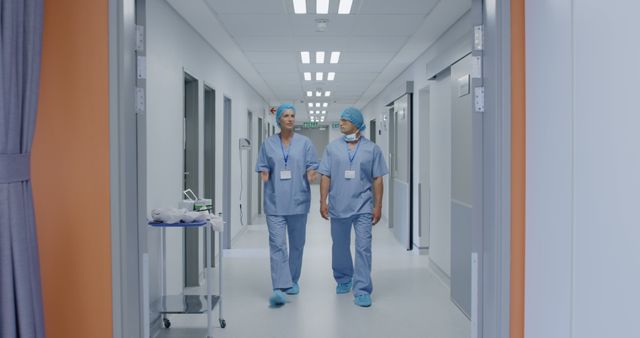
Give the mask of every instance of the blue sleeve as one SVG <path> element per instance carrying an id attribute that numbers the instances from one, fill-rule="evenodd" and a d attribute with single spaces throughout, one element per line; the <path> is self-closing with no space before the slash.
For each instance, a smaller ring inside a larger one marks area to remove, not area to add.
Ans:
<path id="1" fill-rule="evenodd" d="M 331 165 L 331 159 L 329 153 L 329 144 L 325 149 L 323 156 L 323 157 L 318 168 L 318 172 L 322 175 L 324 176 L 331 177 L 330 171 Z"/>
<path id="2" fill-rule="evenodd" d="M 263 143 L 260 148 L 256 165 L 256 172 L 260 172 L 264 171 L 271 172 L 271 169 L 269 165 L 266 153 L 265 144 L 266 143 Z"/>
<path id="3" fill-rule="evenodd" d="M 307 171 L 312 170 L 317 170 L 319 166 L 316 149 L 314 145 L 308 140 L 307 139 L 305 150 L 305 163 L 306 169 Z"/>
<path id="4" fill-rule="evenodd" d="M 386 162 L 384 158 L 384 156 L 380 148 L 376 145 L 374 149 L 373 168 L 373 177 L 375 178 L 383 176 L 389 173 Z"/>

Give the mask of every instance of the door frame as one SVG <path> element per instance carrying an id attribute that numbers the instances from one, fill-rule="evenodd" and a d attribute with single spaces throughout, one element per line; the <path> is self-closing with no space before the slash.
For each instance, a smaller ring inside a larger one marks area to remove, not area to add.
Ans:
<path id="1" fill-rule="evenodd" d="M 113 323 L 114 337 L 144 336 L 148 329 L 146 314 L 148 302 L 144 298 L 142 269 L 146 247 L 145 225 L 146 219 L 146 137 L 144 110 L 136 115 L 137 128 L 128 128 L 126 120 L 134 112 L 136 87 L 146 94 L 145 80 L 135 80 L 136 57 L 145 55 L 135 50 L 136 25 L 144 26 L 145 0 L 109 0 L 109 18 L 110 160 L 112 243 Z M 484 25 L 484 51 L 473 51 L 474 56 L 482 55 L 482 71 L 485 79 L 495 79 L 495 81 L 472 80 L 472 89 L 484 86 L 485 113 L 474 113 L 474 118 L 479 118 L 485 127 L 478 140 L 483 144 L 482 170 L 476 173 L 481 179 L 483 190 L 479 192 L 484 206 L 473 216 L 483 221 L 479 229 L 474 227 L 474 243 L 481 243 L 472 249 L 479 256 L 476 306 L 479 311 L 473 323 L 472 337 L 509 337 L 510 312 L 511 208 L 511 69 L 510 0 L 472 0 L 473 25 Z M 130 259 L 130 255 L 137 255 L 138 259 Z"/>

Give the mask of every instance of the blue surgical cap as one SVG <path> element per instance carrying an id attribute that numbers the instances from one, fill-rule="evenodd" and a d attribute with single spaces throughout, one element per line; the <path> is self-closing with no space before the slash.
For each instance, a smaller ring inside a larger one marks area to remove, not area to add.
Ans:
<path id="1" fill-rule="evenodd" d="M 277 109 L 275 119 L 276 117 L 276 122 L 280 127 L 280 119 L 285 110 L 292 110 L 295 114 L 295 107 L 292 105 L 294 104 L 286 103 L 285 104 L 281 104 Z"/>
<path id="2" fill-rule="evenodd" d="M 344 119 L 349 121 L 355 125 L 358 130 L 362 132 L 366 129 L 361 111 L 356 108 L 352 107 L 348 107 L 341 113 L 340 118 L 340 119 Z"/>

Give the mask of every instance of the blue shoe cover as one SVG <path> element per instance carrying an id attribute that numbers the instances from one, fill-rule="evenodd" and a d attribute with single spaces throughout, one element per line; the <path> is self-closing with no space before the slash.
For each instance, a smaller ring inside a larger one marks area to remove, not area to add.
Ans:
<path id="1" fill-rule="evenodd" d="M 362 307 L 367 307 L 371 306 L 372 303 L 371 298 L 369 294 L 363 294 L 354 297 L 354 303 L 359 306 Z"/>
<path id="2" fill-rule="evenodd" d="M 352 282 L 350 281 L 346 283 L 338 283 L 337 287 L 336 288 L 336 293 L 339 294 L 344 294 L 350 292 L 352 287 Z"/>
<path id="3" fill-rule="evenodd" d="M 284 305 L 286 302 L 286 297 L 284 293 L 282 291 L 278 290 L 274 290 L 269 300 L 271 306 L 275 306 L 273 307 Z"/>
<path id="4" fill-rule="evenodd" d="M 293 286 L 289 288 L 284 290 L 285 293 L 289 295 L 297 295 L 300 291 L 300 289 L 298 283 L 293 283 Z"/>

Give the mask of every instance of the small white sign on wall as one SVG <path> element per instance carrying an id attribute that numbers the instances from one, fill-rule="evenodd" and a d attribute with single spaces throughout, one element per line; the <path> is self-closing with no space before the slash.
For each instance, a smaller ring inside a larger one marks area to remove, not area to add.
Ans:
<path id="1" fill-rule="evenodd" d="M 461 97 L 466 95 L 470 93 L 470 76 L 471 75 L 467 74 L 458 79 L 458 97 Z"/>

